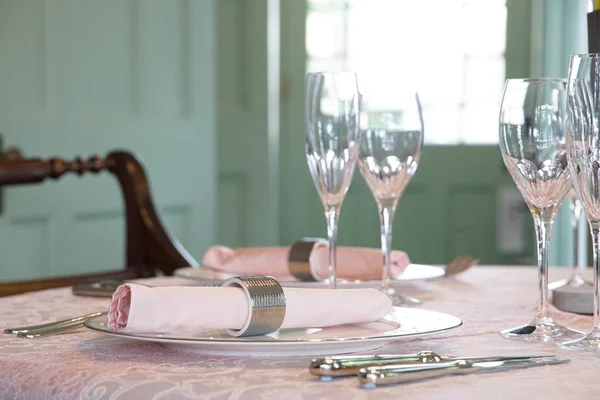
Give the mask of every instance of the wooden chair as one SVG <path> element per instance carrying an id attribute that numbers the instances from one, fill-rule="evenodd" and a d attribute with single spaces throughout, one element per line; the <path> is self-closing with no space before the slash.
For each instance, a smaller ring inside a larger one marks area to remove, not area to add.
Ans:
<path id="1" fill-rule="evenodd" d="M 187 266 L 197 266 L 198 262 L 175 240 L 169 236 L 163 227 L 153 205 L 148 181 L 142 165 L 131 153 L 124 151 L 115 151 L 108 154 L 104 159 L 98 156 L 94 156 L 85 161 L 79 157 L 72 161 L 66 161 L 60 158 L 45 160 L 34 158 L 22 158 L 18 150 L 11 149 L 0 154 L 0 186 L 40 183 L 47 179 L 57 179 L 68 173 L 80 174 L 107 171 L 116 177 L 120 185 L 125 207 L 126 219 L 126 245 L 125 270 L 95 274 L 59 277 L 26 281 L 0 282 L 0 297 L 38 290 L 68 286 L 81 282 L 128 279 L 154 276 L 157 269 L 166 275 L 171 275 L 175 269 Z"/>

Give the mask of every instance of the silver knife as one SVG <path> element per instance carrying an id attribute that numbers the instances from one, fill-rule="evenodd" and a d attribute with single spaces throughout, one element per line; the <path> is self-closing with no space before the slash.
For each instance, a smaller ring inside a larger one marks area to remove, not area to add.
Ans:
<path id="1" fill-rule="evenodd" d="M 547 358 L 549 359 L 517 359 L 502 361 L 471 362 L 464 360 L 452 361 L 428 364 L 419 363 L 400 365 L 388 365 L 362 368 L 357 372 L 358 379 L 364 388 L 373 388 L 379 385 L 383 385 L 401 383 L 409 383 L 417 381 L 455 375 L 464 375 L 474 373 L 494 372 L 533 367 L 568 363 L 570 359 Z"/>
<path id="2" fill-rule="evenodd" d="M 464 360 L 473 362 L 478 361 L 499 361 L 517 359 L 528 359 L 554 357 L 551 355 L 531 355 L 509 356 L 489 356 L 467 357 L 457 357 L 443 356 L 431 351 L 422 351 L 414 354 L 396 355 L 362 355 L 313 359 L 309 367 L 309 370 L 311 374 L 321 377 L 321 380 L 330 380 L 334 377 L 355 376 L 360 368 L 375 366 L 394 364 L 435 363 Z"/>

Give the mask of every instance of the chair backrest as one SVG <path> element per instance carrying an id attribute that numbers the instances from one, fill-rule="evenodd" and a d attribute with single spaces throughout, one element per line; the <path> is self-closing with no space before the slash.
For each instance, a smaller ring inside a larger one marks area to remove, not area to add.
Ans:
<path id="1" fill-rule="evenodd" d="M 113 151 L 104 158 L 93 156 L 86 160 L 79 158 L 69 161 L 59 158 L 44 160 L 37 158 L 22 158 L 18 150 L 10 149 L 0 155 L 0 186 L 41 183 L 47 179 L 57 179 L 68 173 L 78 174 L 108 172 L 115 176 L 119 183 L 125 207 L 126 223 L 126 250 L 124 270 L 100 274 L 69 276 L 29 281 L 7 282 L 0 282 L 0 297 L 30 291 L 71 285 L 78 282 L 114 279 L 127 279 L 154 276 L 157 269 L 166 275 L 171 275 L 175 269 L 187 266 L 197 266 L 198 262 L 187 252 L 179 242 L 168 234 L 156 212 L 151 196 L 149 184 L 143 166 L 134 155 L 126 151 Z"/>

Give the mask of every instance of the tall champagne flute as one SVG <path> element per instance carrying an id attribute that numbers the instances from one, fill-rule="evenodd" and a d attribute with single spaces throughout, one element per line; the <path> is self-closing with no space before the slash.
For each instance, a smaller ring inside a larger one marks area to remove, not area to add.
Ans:
<path id="1" fill-rule="evenodd" d="M 340 73 L 307 73 L 305 128 L 305 151 L 310 172 L 325 211 L 329 244 L 329 280 L 331 289 L 336 287 L 336 244 L 339 215 L 344 198 L 352 178 L 357 158 L 359 142 L 359 95 L 356 74 L 349 72 Z"/>
<path id="2" fill-rule="evenodd" d="M 381 102 L 381 98 L 375 93 L 361 96 L 361 133 L 359 157 L 359 168 L 375 199 L 380 215 L 381 245 L 383 256 L 383 276 L 380 290 L 390 296 L 394 305 L 401 305 L 421 302 L 415 299 L 400 295 L 391 284 L 391 264 L 390 255 L 392 244 L 392 228 L 395 210 L 405 188 L 416 171 L 422 153 L 424 132 L 422 114 L 418 94 L 411 92 L 404 94 L 396 94 L 385 97 L 393 99 L 389 105 Z"/>
<path id="3" fill-rule="evenodd" d="M 573 55 L 570 60 L 568 87 L 568 100 L 567 137 L 569 164 L 575 188 L 584 208 L 589 224 L 593 240 L 594 296 L 594 327 L 590 333 L 583 338 L 578 340 L 560 342 L 559 346 L 565 348 L 583 350 L 594 352 L 600 352 L 600 296 L 599 292 L 600 256 L 600 137 L 598 128 L 600 115 L 600 54 Z"/>
<path id="4" fill-rule="evenodd" d="M 572 184 L 567 166 L 566 139 L 564 122 L 566 115 L 566 79 L 508 79 L 505 85 L 500 114 L 499 142 L 504 162 L 507 168 L 528 206 L 533 217 L 537 240 L 539 302 L 536 316 L 529 324 L 500 332 L 503 337 L 520 340 L 533 341 L 555 341 L 579 338 L 582 334 L 556 323 L 550 315 L 548 308 L 548 251 L 553 220 L 558 209 Z"/>

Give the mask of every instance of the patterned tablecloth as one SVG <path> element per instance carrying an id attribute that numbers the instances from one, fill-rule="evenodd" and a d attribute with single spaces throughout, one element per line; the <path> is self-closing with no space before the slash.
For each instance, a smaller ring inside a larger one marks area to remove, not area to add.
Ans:
<path id="1" fill-rule="evenodd" d="M 397 341 L 381 349 L 380 353 L 403 353 L 429 349 L 442 354 L 459 355 L 552 353 L 573 359 L 569 364 L 498 373 L 451 377 L 400 386 L 383 387 L 372 390 L 362 389 L 354 378 L 322 383 L 310 375 L 307 369 L 310 357 L 267 358 L 235 357 L 210 357 L 174 351 L 155 343 L 131 341 L 83 330 L 74 333 L 32 340 L 20 339 L 12 335 L 0 334 L 0 399 L 195 399 L 366 399 L 370 398 L 453 399 L 484 398 L 488 399 L 587 398 L 600 398 L 600 356 L 557 349 L 551 344 L 523 343 L 506 340 L 497 335 L 499 330 L 528 322 L 535 312 L 537 271 L 531 267 L 497 267 L 479 266 L 453 279 L 445 278 L 406 285 L 407 293 L 422 298 L 425 308 L 450 313 L 463 319 L 465 325 L 446 333 Z M 69 289 L 58 289 L 0 299 L 0 320 L 2 326 L 20 326 L 69 317 L 108 308 L 108 300 L 72 296 Z M 588 330 L 591 326 L 591 318 L 554 311 L 556 319 L 572 327 Z M 551 282 L 568 274 L 567 269 L 550 269 Z"/>

